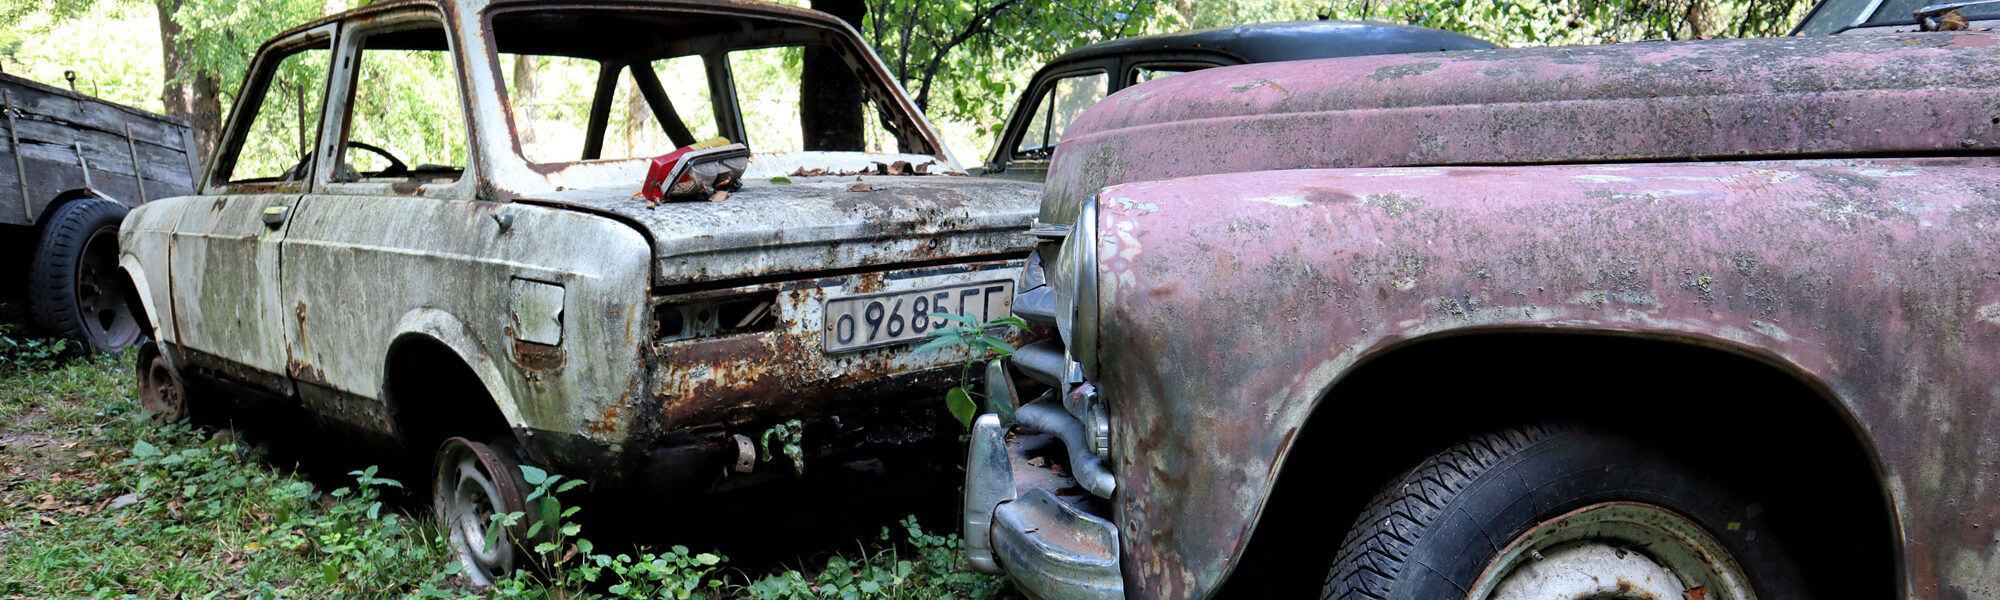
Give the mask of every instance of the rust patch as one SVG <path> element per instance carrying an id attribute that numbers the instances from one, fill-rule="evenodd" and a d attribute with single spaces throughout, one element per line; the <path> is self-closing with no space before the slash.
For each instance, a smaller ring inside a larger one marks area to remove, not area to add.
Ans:
<path id="1" fill-rule="evenodd" d="M 886 283 L 882 273 L 873 271 L 857 275 L 847 280 L 845 284 L 846 291 L 850 293 L 872 293 L 884 289 Z"/>
<path id="2" fill-rule="evenodd" d="M 598 419 L 587 421 L 585 425 L 586 431 L 592 435 L 601 437 L 616 434 L 621 430 L 624 421 L 623 416 L 632 397 L 628 394 L 620 397 L 619 401 L 605 407 L 601 412 Z"/>
<path id="3" fill-rule="evenodd" d="M 560 347 L 516 340 L 512 340 L 514 362 L 519 367 L 533 371 L 560 371 L 566 362 L 566 352 Z"/>
<path id="4" fill-rule="evenodd" d="M 294 379 L 304 383 L 326 385 L 327 383 L 323 370 L 316 366 L 295 358 L 288 359 L 288 373 Z"/>

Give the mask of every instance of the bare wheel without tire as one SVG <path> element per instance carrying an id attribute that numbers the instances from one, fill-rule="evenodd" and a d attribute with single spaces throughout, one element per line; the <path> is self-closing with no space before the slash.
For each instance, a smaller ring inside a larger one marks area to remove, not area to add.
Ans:
<path id="1" fill-rule="evenodd" d="M 146 333 L 140 321 L 135 298 L 130 297 L 119 266 L 118 229 L 128 210 L 118 203 L 100 198 L 86 198 L 62 205 L 50 215 L 30 264 L 28 301 L 32 317 L 51 334 L 87 343 L 99 352 L 113 352 L 135 343 Z"/>
<path id="2" fill-rule="evenodd" d="M 520 474 L 519 463 L 508 451 L 454 436 L 444 442 L 438 452 L 433 475 L 433 506 L 441 527 L 448 535 L 448 542 L 464 568 L 464 575 L 475 584 L 485 586 L 507 577 L 527 564 L 526 553 L 520 546 L 526 535 L 532 515 L 528 514 L 526 498 L 527 487 Z M 517 512 L 523 515 L 514 526 L 490 532 L 494 515 Z"/>
<path id="3" fill-rule="evenodd" d="M 1806 589 L 1787 550 L 1759 518 L 1760 508 L 1744 502 L 1709 474 L 1681 465 L 1669 454 L 1624 436 L 1569 426 L 1528 426 L 1474 436 L 1420 463 L 1379 493 L 1349 531 L 1329 571 L 1322 597 L 1345 600 L 1464 598 L 1471 600 L 1575 600 L 1662 599 L 1741 600 L 1803 597 Z"/>
<path id="4" fill-rule="evenodd" d="M 139 348 L 135 366 L 135 372 L 140 402 L 142 409 L 165 421 L 174 422 L 188 418 L 191 414 L 188 389 L 182 377 L 162 356 L 157 343 L 148 343 Z"/>

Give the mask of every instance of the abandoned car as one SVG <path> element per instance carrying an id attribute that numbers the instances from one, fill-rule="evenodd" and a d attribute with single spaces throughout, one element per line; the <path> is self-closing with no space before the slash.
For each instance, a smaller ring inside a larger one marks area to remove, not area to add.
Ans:
<path id="1" fill-rule="evenodd" d="M 182 413 L 192 382 L 206 382 L 257 404 L 299 406 L 322 423 L 434 461 L 433 495 L 442 523 L 474 582 L 506 577 L 520 560 L 513 546 L 482 546 L 488 515 L 520 510 L 526 493 L 517 464 L 532 464 L 589 480 L 593 486 L 686 494 L 791 475 L 782 461 L 757 466 L 760 431 L 801 419 L 804 460 L 961 432 L 941 402 L 968 350 L 910 351 L 954 312 L 981 320 L 1007 315 L 1038 193 L 1026 184 L 962 176 L 932 129 L 850 27 L 833 17 L 798 8 L 723 0 L 681 0 L 610 5 L 470 0 L 404 0 L 369 5 L 285 32 L 261 48 L 198 193 L 141 206 L 124 222 L 122 266 L 139 291 L 155 340 L 138 358 L 142 398 L 154 410 Z M 643 190 L 654 157 L 674 150 L 735 160 L 751 155 L 739 174 L 723 168 L 690 201 Z"/>
<path id="2" fill-rule="evenodd" d="M 2000 236 L 2000 35 L 1961 31 L 1624 44 L 1361 57 L 1218 68 L 1134 86 L 1082 113 L 1056 150 L 1035 233 L 1043 238 L 1016 285 L 1016 315 L 1058 327 L 1060 336 L 988 366 L 992 413 L 978 417 L 968 457 L 964 528 L 973 564 L 1009 576 L 1032 597 L 1057 598 L 1987 598 L 2000 588 Z M 1032 399 L 1012 387 L 1008 374 L 1026 374 L 1058 390 Z"/>
<path id="3" fill-rule="evenodd" d="M 1070 50 L 1038 70 L 1015 106 L 981 169 L 983 175 L 1037 182 L 1045 180 L 1051 151 L 1075 116 L 1108 95 L 1138 83 L 1217 66 L 1349 56 L 1490 48 L 1494 45 L 1470 36 L 1433 29 L 1380 23 L 1323 20 L 1242 25 L 1110 40 Z"/>

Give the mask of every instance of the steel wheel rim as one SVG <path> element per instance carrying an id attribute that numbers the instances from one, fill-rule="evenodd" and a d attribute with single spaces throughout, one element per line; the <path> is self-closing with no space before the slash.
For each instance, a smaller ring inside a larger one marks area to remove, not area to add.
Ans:
<path id="1" fill-rule="evenodd" d="M 477 585 L 489 585 L 510 575 L 514 569 L 515 555 L 514 542 L 505 530 L 491 547 L 484 544 L 493 515 L 520 511 L 519 507 L 509 507 L 506 489 L 512 488 L 496 482 L 479 450 L 472 447 L 473 443 L 456 437 L 447 442 L 447 451 L 440 458 L 434 483 L 434 501 L 438 507 L 440 526 L 449 533 L 449 541 L 462 566 L 464 575 Z"/>
<path id="2" fill-rule="evenodd" d="M 156 348 L 150 346 L 141 350 L 138 371 L 139 390 L 142 408 L 167 421 L 177 421 L 187 416 L 187 405 L 184 387 L 177 373 L 160 356 Z"/>
<path id="3" fill-rule="evenodd" d="M 119 276 L 118 261 L 117 227 L 102 227 L 90 234 L 78 259 L 75 277 L 75 301 L 79 322 L 95 344 L 103 348 L 113 350 L 130 345 L 138 340 L 142 332 L 132 307 L 132 299 L 125 294 Z"/>
<path id="4" fill-rule="evenodd" d="M 1615 600 L 1649 598 L 1701 598 L 1705 600 L 1756 600 L 1746 575 L 1719 541 L 1692 520 L 1659 506 L 1634 502 L 1609 502 L 1587 506 L 1539 524 L 1517 537 L 1488 564 L 1465 597 L 1469 600 L 1514 600 L 1520 598 Z"/>

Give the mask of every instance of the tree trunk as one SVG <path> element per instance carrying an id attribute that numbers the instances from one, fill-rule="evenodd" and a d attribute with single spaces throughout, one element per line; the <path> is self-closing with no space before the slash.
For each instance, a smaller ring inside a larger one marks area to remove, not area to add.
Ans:
<path id="1" fill-rule="evenodd" d="M 859 151 L 866 149 L 863 125 L 863 89 L 844 59 L 830 47 L 808 45 L 804 50 L 801 77 L 801 122 L 804 150 Z M 862 25 L 866 12 L 865 0 L 812 0 L 812 8 L 839 17 L 858 30 Z"/>
<path id="2" fill-rule="evenodd" d="M 513 57 L 511 100 L 517 124 L 517 134 L 524 149 L 533 148 L 539 141 L 536 134 L 540 126 L 540 110 L 538 104 L 538 85 L 536 79 L 538 71 L 538 58 L 532 55 L 520 54 Z"/>
<path id="3" fill-rule="evenodd" d="M 220 129 L 222 110 L 220 104 L 220 85 L 215 74 L 206 72 L 196 72 L 186 49 L 181 46 L 179 38 L 183 28 L 172 18 L 184 0 L 155 0 L 160 26 L 164 72 L 162 102 L 168 115 L 188 121 L 191 125 L 198 164 L 206 166 L 208 157 L 213 153 Z"/>

